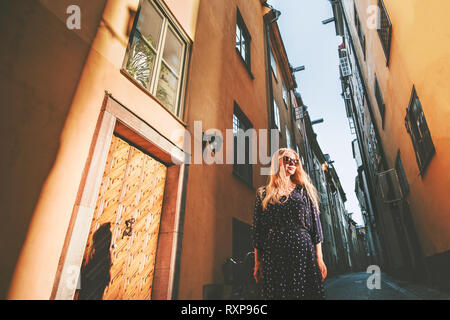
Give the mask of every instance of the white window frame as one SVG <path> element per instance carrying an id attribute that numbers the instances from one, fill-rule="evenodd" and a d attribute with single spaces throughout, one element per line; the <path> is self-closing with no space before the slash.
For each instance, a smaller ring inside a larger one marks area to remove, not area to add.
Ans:
<path id="1" fill-rule="evenodd" d="M 277 66 L 273 51 L 272 47 L 270 47 L 270 63 L 272 71 L 276 80 L 278 81 L 277 78 Z"/>
<path id="2" fill-rule="evenodd" d="M 177 23 L 175 18 L 171 16 L 170 12 L 160 0 L 141 0 L 148 2 L 163 19 L 161 27 L 161 31 L 159 37 L 158 48 L 153 48 L 144 37 L 140 36 L 137 26 L 139 19 L 139 14 L 136 15 L 132 31 L 130 35 L 128 44 L 122 66 L 122 72 L 124 72 L 136 83 L 158 101 L 168 111 L 178 118 L 182 118 L 184 110 L 183 106 L 184 100 L 184 94 L 186 85 L 188 58 L 188 52 L 191 42 Z M 128 72 L 126 68 L 129 58 L 130 51 L 135 36 L 137 36 L 154 50 L 156 54 L 152 74 L 148 87 L 145 87 L 132 76 Z M 162 63 L 178 78 L 178 84 L 176 90 L 176 97 L 173 110 L 157 98 L 157 91 Z M 169 28 L 182 45 L 182 49 L 180 69 L 177 73 L 163 58 L 167 34 Z M 142 6 L 140 2 L 138 12 L 140 13 Z"/>
<path id="3" fill-rule="evenodd" d="M 280 132 L 281 132 L 281 122 L 280 117 L 279 108 L 275 100 L 276 99 L 273 99 L 274 109 L 274 120 L 275 124 Z"/>
<path id="4" fill-rule="evenodd" d="M 285 123 L 286 139 L 286 147 L 288 148 L 292 148 L 292 145 L 291 136 L 287 125 Z"/>
<path id="5" fill-rule="evenodd" d="M 281 81 L 282 86 L 282 90 L 283 98 L 285 105 L 286 109 L 288 109 L 289 103 L 289 99 L 288 99 L 289 97 L 288 92 L 284 84 L 284 81 Z"/>

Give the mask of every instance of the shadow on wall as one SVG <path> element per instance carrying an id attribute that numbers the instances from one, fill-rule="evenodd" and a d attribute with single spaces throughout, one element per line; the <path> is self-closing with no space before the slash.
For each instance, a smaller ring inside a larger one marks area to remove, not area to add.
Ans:
<path id="1" fill-rule="evenodd" d="M 2 221 L 0 228 L 0 250 L 3 255 L 0 267 L 0 299 L 5 299 L 14 269 L 42 188 L 54 164 L 59 148 L 60 136 L 80 78 L 95 32 L 91 32 L 93 28 L 97 29 L 107 0 L 91 1 L 75 0 L 86 13 L 82 17 L 82 28 L 86 28 L 86 33 L 81 30 L 81 35 L 67 28 L 66 24 L 39 1 L 0 1 L 0 36 L 3 48 L 0 61 L 0 86 L 2 90 L 2 115 L 0 122 L 0 133 L 2 137 L 0 164 L 2 176 L 2 188 L 0 194 Z M 56 6 L 58 13 L 63 6 L 63 2 L 57 3 L 48 2 L 50 6 Z M 67 15 L 62 11 L 61 16 Z"/>
<path id="2" fill-rule="evenodd" d="M 80 276 L 81 280 L 81 287 L 78 296 L 78 300 L 101 300 L 106 287 L 110 281 L 110 276 L 111 260 L 110 249 L 112 238 L 111 227 L 111 223 L 105 223 L 99 227 L 99 229 L 93 234 L 93 245 L 90 253 L 89 254 L 89 260 L 85 266 L 81 270 Z"/>

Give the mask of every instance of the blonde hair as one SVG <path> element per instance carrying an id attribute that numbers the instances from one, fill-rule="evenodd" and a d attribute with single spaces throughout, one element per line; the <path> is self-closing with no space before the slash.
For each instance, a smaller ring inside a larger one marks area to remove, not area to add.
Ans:
<path id="1" fill-rule="evenodd" d="M 286 182 L 286 174 L 284 166 L 280 165 L 280 159 L 288 152 L 293 153 L 298 161 L 297 169 L 294 174 L 290 176 L 290 179 L 293 183 L 304 186 L 313 204 L 319 213 L 319 200 L 318 193 L 309 176 L 304 170 L 298 154 L 293 150 L 289 148 L 281 148 L 273 154 L 271 162 L 271 171 L 269 176 L 267 185 L 258 188 L 258 192 L 262 201 L 262 209 L 265 211 L 269 203 L 271 204 L 280 203 L 280 202 L 277 196 L 277 192 Z M 266 195 L 263 199 L 263 192 L 265 186 Z"/>

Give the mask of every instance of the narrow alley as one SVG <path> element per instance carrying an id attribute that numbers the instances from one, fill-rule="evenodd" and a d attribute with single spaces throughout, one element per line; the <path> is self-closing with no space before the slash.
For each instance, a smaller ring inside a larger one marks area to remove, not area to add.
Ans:
<path id="1" fill-rule="evenodd" d="M 369 289 L 367 285 L 370 274 L 363 272 L 357 272 L 355 273 L 350 273 L 331 278 L 325 280 L 326 298 L 329 300 L 450 300 L 450 295 L 428 287 L 401 280 L 395 279 L 385 273 L 381 273 L 381 279 L 380 288 Z"/>

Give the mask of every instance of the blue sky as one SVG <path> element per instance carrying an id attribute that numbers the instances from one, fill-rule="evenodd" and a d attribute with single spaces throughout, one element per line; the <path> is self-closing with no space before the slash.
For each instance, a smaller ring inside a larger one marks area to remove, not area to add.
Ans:
<path id="1" fill-rule="evenodd" d="M 268 0 L 269 4 L 281 12 L 278 23 L 290 63 L 294 67 L 305 65 L 306 69 L 295 74 L 299 91 L 305 104 L 308 108 L 312 120 L 323 118 L 325 122 L 314 125 L 314 130 L 317 134 L 317 139 L 323 152 L 329 154 L 340 180 L 347 197 L 346 209 L 355 214 L 351 217 L 360 225 L 364 225 L 356 195 L 354 194 L 355 177 L 357 173 L 356 163 L 352 156 L 351 141 L 357 137 L 351 134 L 348 121 L 346 115 L 344 102 L 341 96 L 342 91 L 339 78 L 338 46 L 343 42 L 340 37 L 336 36 L 334 22 L 323 26 L 322 21 L 333 16 L 331 6 L 328 0 Z"/>

